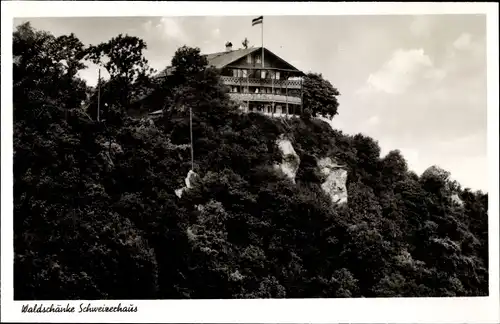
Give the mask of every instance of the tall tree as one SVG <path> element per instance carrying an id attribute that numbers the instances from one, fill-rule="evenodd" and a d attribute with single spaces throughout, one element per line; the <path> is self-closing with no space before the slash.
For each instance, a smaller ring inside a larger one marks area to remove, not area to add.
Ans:
<path id="1" fill-rule="evenodd" d="M 226 87 L 220 81 L 220 75 L 218 70 L 209 66 L 206 57 L 200 54 L 200 49 L 184 46 L 177 50 L 172 59 L 171 64 L 174 72 L 168 81 L 171 91 L 167 106 L 178 112 L 187 111 L 189 107 L 200 113 L 211 114 L 214 119 L 219 115 L 213 112 L 223 107 L 227 108 L 229 104 Z"/>
<path id="2" fill-rule="evenodd" d="M 319 116 L 324 116 L 322 117 L 333 119 L 334 116 L 338 114 L 338 105 L 337 97 L 341 93 L 328 81 L 323 78 L 322 74 L 310 73 L 304 78 L 303 93 L 303 100 L 304 110 L 309 110 L 314 117 Z"/>
<path id="3" fill-rule="evenodd" d="M 140 38 L 133 36 L 119 34 L 119 35 L 106 42 L 90 46 L 87 50 L 86 58 L 99 65 L 105 68 L 110 75 L 111 80 L 109 84 L 110 90 L 116 98 L 118 103 L 123 107 L 127 107 L 133 97 L 141 92 L 142 88 L 149 85 L 149 76 L 155 71 L 148 66 L 148 61 L 144 56 L 144 52 L 147 48 L 147 44 Z"/>
<path id="4" fill-rule="evenodd" d="M 28 21 L 18 26 L 13 34 L 13 74 L 14 108 L 18 107 L 17 103 L 24 104 L 28 101 L 35 99 L 39 100 L 43 97 L 45 101 L 49 101 L 55 105 L 59 105 L 63 108 L 72 108 L 79 107 L 81 102 L 86 99 L 87 86 L 77 75 L 78 71 L 86 67 L 82 62 L 84 54 L 82 42 L 73 34 L 56 37 L 48 32 L 35 30 Z"/>

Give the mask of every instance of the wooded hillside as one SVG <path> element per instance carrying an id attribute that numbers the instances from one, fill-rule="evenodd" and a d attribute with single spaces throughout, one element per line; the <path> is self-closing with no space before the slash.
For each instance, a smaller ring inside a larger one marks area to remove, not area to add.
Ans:
<path id="1" fill-rule="evenodd" d="M 75 35 L 56 37 L 25 24 L 17 28 L 13 35 L 14 71 L 14 285 L 15 299 L 162 299 L 193 298 L 304 298 L 313 297 L 488 296 L 488 194 L 469 190 L 450 180 L 449 172 L 433 166 L 420 176 L 410 171 L 400 151 L 393 151 L 381 158 L 377 141 L 362 134 L 347 135 L 308 115 L 286 122 L 256 114 L 241 114 L 228 98 L 215 69 L 206 69 L 198 49 L 180 47 L 172 61 L 177 72 L 169 79 L 154 79 L 143 52 L 147 45 L 140 39 L 122 35 L 97 46 L 84 46 Z M 348 204 L 334 205 L 320 187 L 322 180 L 314 161 L 327 156 L 336 158 L 348 167 Z M 337 91 L 318 75 L 310 76 L 304 110 L 311 115 L 337 115 Z M 105 65 L 112 78 L 104 83 L 106 105 L 98 122 L 91 107 L 95 104 L 95 91 L 76 75 L 85 59 L 100 63 L 106 55 L 110 60 Z M 301 161 L 295 184 L 272 166 L 283 158 L 274 141 L 282 134 L 287 134 Z M 135 119 L 126 114 L 132 101 L 146 93 L 156 107 L 165 111 L 159 120 Z M 174 191 L 184 185 L 184 179 L 191 167 L 188 108 L 192 108 L 195 170 L 199 177 L 191 190 L 177 198 Z M 329 90 L 322 96 L 317 95 L 320 88 Z"/>

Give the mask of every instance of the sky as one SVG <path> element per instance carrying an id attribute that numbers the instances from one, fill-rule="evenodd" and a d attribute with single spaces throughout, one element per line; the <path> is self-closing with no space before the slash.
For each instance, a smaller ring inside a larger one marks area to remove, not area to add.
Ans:
<path id="1" fill-rule="evenodd" d="M 488 191 L 486 67 L 486 17 L 482 15 L 360 15 L 356 16 L 265 16 L 263 29 L 265 47 L 303 71 L 320 73 L 340 91 L 339 114 L 331 123 L 333 127 L 352 135 L 362 133 L 378 140 L 383 156 L 393 149 L 399 149 L 407 160 L 410 169 L 420 174 L 434 164 L 450 172 L 463 186 L 478 190 Z M 251 27 L 252 16 L 198 17 L 79 17 L 14 19 L 14 26 L 29 20 L 35 28 L 51 32 L 56 36 L 73 33 L 86 45 L 104 42 L 121 33 L 140 37 L 149 45 L 145 55 L 152 67 L 159 70 L 170 64 L 172 56 L 177 48 L 183 45 L 199 47 L 203 53 L 223 51 L 226 42 L 231 41 L 234 48 L 239 48 L 242 40 L 246 37 L 252 46 L 262 46 L 261 25 Z M 96 85 L 97 68 L 89 63 L 89 68 L 79 74 L 91 85 Z"/>

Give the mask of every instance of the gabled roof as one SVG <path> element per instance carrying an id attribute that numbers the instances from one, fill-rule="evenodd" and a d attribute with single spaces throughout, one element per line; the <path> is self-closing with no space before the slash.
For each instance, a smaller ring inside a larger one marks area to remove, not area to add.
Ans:
<path id="1" fill-rule="evenodd" d="M 209 63 L 217 68 L 221 68 L 239 59 L 262 48 L 252 47 L 254 48 L 240 49 L 236 50 L 227 52 L 222 52 L 207 54 L 205 54 Z"/>
<path id="2" fill-rule="evenodd" d="M 213 66 L 218 69 L 222 68 L 246 56 L 247 55 L 257 51 L 261 51 L 263 47 L 251 47 L 251 48 L 228 51 L 206 54 L 201 54 L 207 58 L 209 65 Z M 304 73 L 266 48 L 263 49 L 268 53 L 272 55 L 281 61 L 286 65 L 292 70 L 296 71 L 304 75 Z M 156 75 L 156 77 L 161 78 L 171 74 L 175 69 L 175 68 L 168 66 L 168 67 Z"/>
<path id="3" fill-rule="evenodd" d="M 219 69 L 224 67 L 246 56 L 247 55 L 257 51 L 261 51 L 263 47 L 253 47 L 251 48 L 234 50 L 234 51 L 221 52 L 208 54 L 204 54 L 206 57 L 210 65 L 214 66 Z M 291 69 L 289 70 L 294 70 L 298 72 L 303 72 L 298 69 L 272 52 L 266 48 L 264 48 L 265 51 L 275 57 L 281 61 Z"/>

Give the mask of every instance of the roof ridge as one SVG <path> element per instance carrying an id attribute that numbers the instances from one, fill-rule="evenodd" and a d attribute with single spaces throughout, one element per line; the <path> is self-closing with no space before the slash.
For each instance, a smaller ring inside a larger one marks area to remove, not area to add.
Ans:
<path id="1" fill-rule="evenodd" d="M 211 64 L 217 67 L 221 67 L 226 65 L 239 59 L 246 55 L 247 55 L 259 49 L 251 46 L 251 48 L 243 48 L 235 50 L 228 51 L 202 54 L 207 57 Z"/>
<path id="2" fill-rule="evenodd" d="M 254 47 L 251 47 L 247 48 L 242 48 L 234 50 L 228 51 L 215 52 L 211 53 L 205 53 L 201 55 L 207 55 L 205 56 L 212 55 L 216 55 L 216 54 L 220 55 L 233 53 L 241 51 L 252 50 L 257 48 Z"/>

